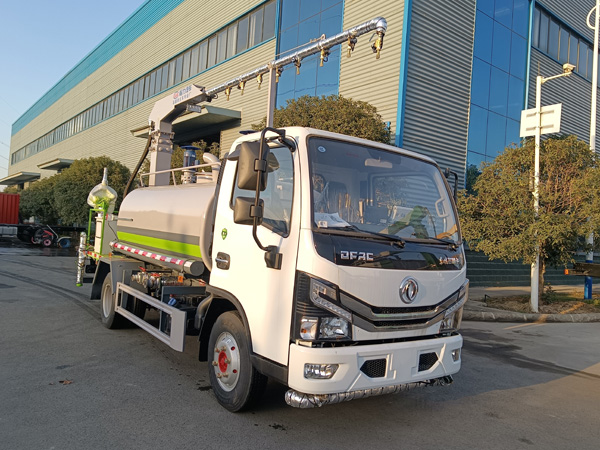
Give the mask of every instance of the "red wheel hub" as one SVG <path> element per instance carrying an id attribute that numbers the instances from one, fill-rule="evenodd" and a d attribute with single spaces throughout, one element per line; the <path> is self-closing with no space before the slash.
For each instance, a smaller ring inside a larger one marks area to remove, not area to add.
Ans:
<path id="1" fill-rule="evenodd" d="M 221 351 L 219 354 L 218 359 L 218 366 L 221 372 L 225 373 L 227 370 L 228 365 L 227 360 L 227 355 L 225 351 Z"/>
<path id="2" fill-rule="evenodd" d="M 211 366 L 213 368 L 217 383 L 220 389 L 230 393 L 236 386 L 239 378 L 240 364 L 240 355 L 237 343 L 233 335 L 224 330 L 218 337 L 214 345 L 215 351 Z"/>

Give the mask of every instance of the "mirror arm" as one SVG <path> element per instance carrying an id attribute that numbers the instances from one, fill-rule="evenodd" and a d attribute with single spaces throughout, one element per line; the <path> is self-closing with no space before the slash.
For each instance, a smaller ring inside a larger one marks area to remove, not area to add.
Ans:
<path id="1" fill-rule="evenodd" d="M 263 211 L 259 206 L 260 192 L 260 183 L 261 177 L 257 175 L 257 179 L 255 193 L 255 202 L 254 206 L 251 210 L 251 215 L 254 217 L 252 233 L 254 239 L 258 247 L 265 252 L 265 261 L 268 268 L 281 269 L 282 258 L 282 254 L 278 252 L 278 248 L 275 246 L 271 246 L 265 247 L 260 241 L 257 234 L 259 215 L 262 219 Z M 267 171 L 267 162 L 264 158 L 264 147 L 266 144 L 265 136 L 267 131 L 271 131 L 277 133 L 282 140 L 285 136 L 285 130 L 267 127 L 261 131 L 260 138 L 259 156 L 254 165 L 255 171 L 263 173 Z"/>
<path id="2" fill-rule="evenodd" d="M 458 201 L 458 174 L 450 169 L 451 168 L 447 167 L 444 173 L 444 174 L 447 180 L 451 174 L 454 178 L 454 183 L 453 196 L 456 204 Z"/>
<path id="3" fill-rule="evenodd" d="M 454 193 L 454 197 L 455 203 L 458 203 L 458 174 L 455 172 L 453 172 L 454 178 L 455 178 Z"/>
<path id="4" fill-rule="evenodd" d="M 285 146 L 292 152 L 294 152 L 296 148 L 295 141 L 292 139 L 286 138 L 284 134 L 283 138 L 282 136 L 275 138 L 279 143 Z M 270 139 L 273 140 L 275 139 Z"/>

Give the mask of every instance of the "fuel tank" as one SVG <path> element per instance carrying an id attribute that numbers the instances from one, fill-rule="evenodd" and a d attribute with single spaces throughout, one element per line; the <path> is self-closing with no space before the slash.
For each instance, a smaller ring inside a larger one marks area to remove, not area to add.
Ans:
<path id="1" fill-rule="evenodd" d="M 215 189 L 216 183 L 210 180 L 203 180 L 199 183 L 170 186 L 157 186 L 135 189 L 127 195 L 120 206 L 117 222 L 117 238 L 120 243 L 147 250 L 163 255 L 202 261 L 210 271 L 212 264 L 207 257 L 211 239 Z"/>

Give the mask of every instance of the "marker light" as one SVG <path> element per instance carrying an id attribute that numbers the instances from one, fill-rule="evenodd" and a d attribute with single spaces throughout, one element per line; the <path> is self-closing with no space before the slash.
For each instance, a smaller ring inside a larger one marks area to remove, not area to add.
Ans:
<path id="1" fill-rule="evenodd" d="M 318 318 L 313 317 L 309 317 L 303 316 L 301 320 L 300 329 L 300 335 L 302 339 L 307 340 L 316 340 L 317 334 Z"/>
<path id="2" fill-rule="evenodd" d="M 451 352 L 452 359 L 455 363 L 456 362 L 460 360 L 461 349 L 456 349 Z"/>

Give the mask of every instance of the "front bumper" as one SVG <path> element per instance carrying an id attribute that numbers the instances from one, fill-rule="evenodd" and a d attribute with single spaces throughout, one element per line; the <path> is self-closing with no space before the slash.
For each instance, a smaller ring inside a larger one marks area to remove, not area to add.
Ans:
<path id="1" fill-rule="evenodd" d="M 455 361 L 452 355 L 453 351 L 461 349 L 463 340 L 459 334 L 447 337 L 394 343 L 355 346 L 320 348 L 310 348 L 294 344 L 290 344 L 290 355 L 288 384 L 290 388 L 303 393 L 316 394 L 332 394 L 413 383 L 441 378 L 458 372 L 461 365 L 460 357 Z M 304 377 L 304 367 L 305 363 L 314 364 L 338 364 L 339 368 L 331 379 L 308 379 Z M 380 361 L 385 365 L 385 369 L 375 375 L 363 370 L 366 361 Z M 422 355 L 426 357 L 432 366 L 424 368 Z M 432 363 L 430 357 L 434 352 L 438 359 Z"/>

